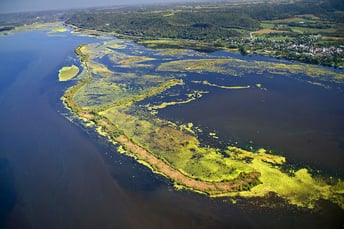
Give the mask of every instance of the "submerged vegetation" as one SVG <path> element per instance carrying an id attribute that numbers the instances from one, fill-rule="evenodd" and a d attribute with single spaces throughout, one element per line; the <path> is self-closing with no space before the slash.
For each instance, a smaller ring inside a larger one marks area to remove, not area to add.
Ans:
<path id="1" fill-rule="evenodd" d="M 327 69 L 298 64 L 276 63 L 265 61 L 248 61 L 232 58 L 217 58 L 201 55 L 196 59 L 190 59 L 195 55 L 200 55 L 194 52 L 170 50 L 164 52 L 151 50 L 150 56 L 145 56 L 138 46 L 119 40 L 108 40 L 99 44 L 81 45 L 75 49 L 81 60 L 84 68 L 79 77 L 81 82 L 67 90 L 63 98 L 65 105 L 89 125 L 94 125 L 98 132 L 112 142 L 121 146 L 119 151 L 135 158 L 155 172 L 163 175 L 172 180 L 176 188 L 184 188 L 212 196 L 249 197 L 264 197 L 274 193 L 291 204 L 301 207 L 313 208 L 319 199 L 326 199 L 344 208 L 343 183 L 340 179 L 328 183 L 325 178 L 315 177 L 305 168 L 285 171 L 286 157 L 273 154 L 263 149 L 248 151 L 239 147 L 229 146 L 221 149 L 210 145 L 203 145 L 200 141 L 197 133 L 201 131 L 191 123 L 182 124 L 159 118 L 157 114 L 159 109 L 180 104 L 186 104 L 202 97 L 207 92 L 190 88 L 188 93 L 180 95 L 180 90 L 191 86 L 185 84 L 191 71 L 198 74 L 213 73 L 221 74 L 225 77 L 245 77 L 245 74 L 258 73 L 274 74 L 276 71 L 287 76 L 297 73 L 319 78 L 309 80 L 343 83 L 343 75 Z M 243 89 L 260 88 L 262 84 L 248 85 L 220 85 L 205 80 L 201 81 L 192 81 L 193 85 L 200 85 L 222 89 Z M 209 135 L 216 141 L 216 133 L 210 132 Z M 177 60 L 182 57 L 187 60 Z"/>

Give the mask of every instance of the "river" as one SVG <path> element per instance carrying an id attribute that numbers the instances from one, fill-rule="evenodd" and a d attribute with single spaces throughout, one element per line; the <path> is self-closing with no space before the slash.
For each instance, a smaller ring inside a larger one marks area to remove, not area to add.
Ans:
<path id="1" fill-rule="evenodd" d="M 226 198 L 211 199 L 205 196 L 186 191 L 176 191 L 168 180 L 152 172 L 132 159 L 115 152 L 115 148 L 91 130 L 71 122 L 63 115 L 69 112 L 64 108 L 60 99 L 67 87 L 76 82 L 58 83 L 58 71 L 63 65 L 80 64 L 72 50 L 79 44 L 96 42 L 97 38 L 74 35 L 68 32 L 63 33 L 64 36 L 48 36 L 46 31 L 28 31 L 0 37 L 0 66 L 1 70 L 0 87 L 0 228 L 186 228 L 271 227 L 287 228 L 294 227 L 312 227 L 316 228 L 341 227 L 343 223 L 343 211 L 336 206 L 324 201 L 320 203 L 322 211 L 316 211 L 286 207 L 258 207 L 253 200 L 237 200 L 238 204 L 233 204 Z M 199 101 L 189 108 L 183 108 L 183 117 L 179 117 L 181 106 L 176 106 L 165 110 L 162 115 L 199 122 L 211 129 L 219 129 L 221 135 L 242 129 L 239 121 L 228 130 L 221 129 L 221 123 L 206 121 L 200 122 L 211 115 L 211 111 L 224 115 L 224 111 L 218 112 L 221 107 L 232 106 L 238 101 L 235 93 L 232 101 L 225 100 L 228 104 L 215 103 L 217 99 L 211 96 Z M 342 173 L 339 163 L 344 160 L 341 154 L 339 160 L 331 157 L 330 162 L 324 161 L 325 156 L 316 156 L 313 164 L 313 155 L 309 152 L 305 155 L 292 157 L 294 161 L 301 160 L 310 164 L 329 169 L 334 165 L 338 173 Z M 203 106 L 202 102 L 208 104 L 216 104 L 206 113 L 201 113 L 197 116 L 192 115 L 191 109 L 198 109 Z M 268 138 L 266 129 L 261 129 L 262 137 L 250 136 L 246 139 L 257 138 L 258 144 L 265 144 Z M 342 106 L 334 116 L 338 118 L 328 122 L 343 127 L 342 116 Z M 265 108 L 279 104 L 269 97 L 269 103 Z M 328 102 L 321 100 L 322 96 L 314 98 L 324 106 Z M 250 122 L 254 123 L 262 121 L 260 116 Z M 342 101 L 329 105 L 334 109 Z M 240 101 L 252 99 L 240 97 Z M 298 126 L 299 122 L 293 122 L 292 126 Z M 238 133 L 238 138 L 246 134 Z M 234 116 L 240 117 L 240 111 Z M 290 146 L 286 145 L 286 152 Z"/>

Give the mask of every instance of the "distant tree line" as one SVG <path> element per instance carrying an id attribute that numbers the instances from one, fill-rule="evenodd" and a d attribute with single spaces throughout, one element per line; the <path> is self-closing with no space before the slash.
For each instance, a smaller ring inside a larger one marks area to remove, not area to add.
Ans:
<path id="1" fill-rule="evenodd" d="M 304 14 L 311 14 L 324 19 L 338 23 L 344 23 L 344 13 L 338 13 L 334 7 L 340 7 L 342 1 L 334 0 L 329 0 L 328 2 L 320 1 L 303 1 L 292 4 L 255 4 L 234 6 L 226 5 L 223 7 L 197 7 L 157 10 L 129 10 L 125 12 L 122 10 L 103 10 L 78 12 L 73 15 L 65 22 L 82 28 L 93 29 L 101 31 L 133 36 L 143 36 L 153 38 L 170 38 L 189 39 L 205 41 L 226 40 L 241 37 L 249 32 L 260 28 L 260 21 L 282 19 Z M 327 25 L 308 25 L 315 28 L 322 28 Z"/>

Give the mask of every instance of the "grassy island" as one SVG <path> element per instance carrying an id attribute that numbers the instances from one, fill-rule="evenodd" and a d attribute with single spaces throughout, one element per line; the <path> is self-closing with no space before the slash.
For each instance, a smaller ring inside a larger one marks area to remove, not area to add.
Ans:
<path id="1" fill-rule="evenodd" d="M 287 171 L 282 167 L 286 162 L 286 158 L 261 149 L 252 152 L 238 147 L 231 146 L 221 149 L 201 144 L 194 127 L 193 123 L 179 124 L 159 118 L 153 110 L 162 109 L 168 106 L 187 103 L 200 98 L 202 93 L 197 91 L 185 96 L 184 100 L 172 101 L 160 101 L 156 104 L 149 104 L 149 99 L 159 97 L 178 87 L 184 87 L 185 73 L 195 71 L 200 73 L 209 72 L 232 74 L 231 77 L 237 77 L 235 67 L 239 66 L 249 72 L 261 72 L 263 66 L 268 73 L 271 69 L 280 70 L 287 75 L 294 71 L 300 71 L 304 73 L 311 70 L 300 65 L 290 68 L 283 67 L 277 68 L 277 63 L 262 62 L 248 63 L 242 60 L 231 59 L 227 58 L 178 61 L 172 61 L 164 58 L 167 53 L 154 52 L 154 57 L 146 56 L 136 50 L 132 50 L 131 55 L 126 53 L 133 48 L 123 42 L 116 40 L 98 44 L 82 45 L 75 49 L 81 60 L 83 67 L 79 83 L 69 88 L 62 98 L 66 106 L 89 125 L 94 125 L 99 134 L 107 137 L 109 141 L 120 145 L 121 152 L 133 157 L 140 163 L 150 168 L 153 172 L 158 173 L 173 181 L 176 188 L 184 188 L 214 197 L 222 196 L 237 197 L 264 197 L 274 193 L 290 204 L 302 207 L 313 208 L 319 199 L 326 199 L 344 208 L 344 181 L 332 179 L 330 184 L 326 178 L 315 177 L 305 168 Z M 342 80 L 333 72 L 323 72 L 315 68 L 310 71 L 318 72 L 316 76 L 323 75 L 329 76 L 329 80 Z M 218 85 L 207 81 L 201 81 L 203 86 L 225 89 L 240 89 L 236 87 Z M 105 56 L 112 62 L 108 66 L 98 61 Z M 147 61 L 156 68 L 147 73 Z M 171 55 L 177 55 L 181 52 L 170 51 Z M 250 85 L 244 85 L 245 90 L 251 90 Z M 131 66 L 131 71 L 121 65 Z M 208 133 L 216 140 L 216 134 Z M 154 61 L 159 58 L 165 62 Z M 127 52 L 120 51 L 126 47 Z"/>
<path id="2" fill-rule="evenodd" d="M 59 72 L 59 76 L 58 74 L 59 80 L 60 81 L 67 81 L 71 79 L 76 76 L 79 72 L 79 68 L 77 66 L 73 65 L 71 66 L 66 66 L 60 69 Z"/>

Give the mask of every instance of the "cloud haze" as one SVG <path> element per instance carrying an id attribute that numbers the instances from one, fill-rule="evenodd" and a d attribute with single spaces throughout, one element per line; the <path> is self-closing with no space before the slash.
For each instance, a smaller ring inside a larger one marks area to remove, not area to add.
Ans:
<path id="1" fill-rule="evenodd" d="M 55 9 L 63 9 L 82 8 L 102 6 L 113 6 L 123 4 L 137 4 L 162 3 L 184 1 L 182 0 L 0 0 L 0 13 L 14 12 L 29 11 L 50 10 Z M 191 0 L 183 0 L 186 1 L 193 1 Z"/>

